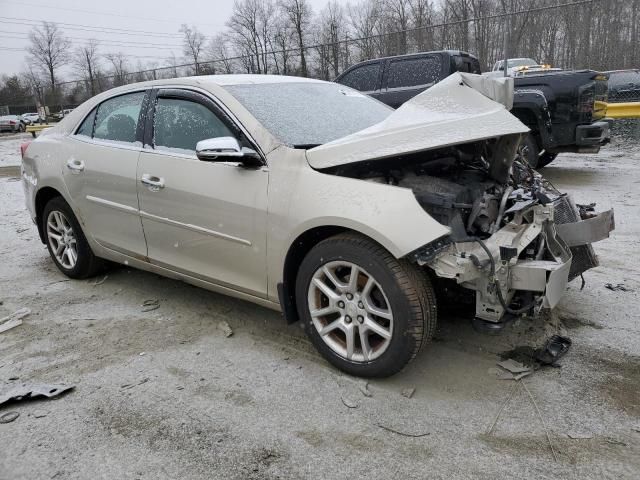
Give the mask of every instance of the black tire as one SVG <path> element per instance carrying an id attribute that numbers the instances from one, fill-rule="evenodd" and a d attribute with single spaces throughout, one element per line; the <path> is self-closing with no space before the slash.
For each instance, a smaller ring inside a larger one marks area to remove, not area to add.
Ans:
<path id="1" fill-rule="evenodd" d="M 539 168 L 539 154 L 540 150 L 538 146 L 537 142 L 534 136 L 529 132 L 522 140 L 518 148 L 518 152 L 519 156 L 525 160 L 531 167 L 535 169 Z"/>
<path id="2" fill-rule="evenodd" d="M 540 169 L 546 166 L 552 162 L 559 155 L 556 153 L 551 153 L 545 152 L 541 154 L 540 154 L 538 158 L 537 169 Z"/>
<path id="3" fill-rule="evenodd" d="M 381 246 L 368 238 L 354 233 L 344 233 L 329 238 L 316 245 L 307 255 L 301 263 L 296 282 L 296 301 L 299 315 L 307 335 L 320 353 L 335 367 L 352 375 L 363 377 L 385 377 L 395 374 L 404 368 L 432 338 L 435 333 L 437 322 L 436 296 L 428 276 L 415 265 L 404 259 L 397 259 Z M 382 288 L 388 300 L 389 307 L 393 315 L 393 329 L 388 345 L 381 355 L 371 361 L 352 361 L 334 351 L 323 339 L 314 325 L 309 311 L 308 296 L 309 287 L 315 272 L 321 267 L 333 261 L 344 261 L 352 263 L 366 270 Z"/>
<path id="4" fill-rule="evenodd" d="M 55 197 L 46 204 L 41 219 L 46 244 L 50 255 L 59 270 L 67 276 L 74 279 L 84 279 L 95 275 L 105 269 L 106 262 L 94 255 L 78 222 L 72 210 L 65 200 L 61 197 Z M 77 259 L 75 265 L 71 268 L 65 267 L 56 257 L 53 251 L 52 242 L 47 233 L 47 222 L 50 214 L 55 211 L 61 212 L 68 221 L 73 231 L 76 241 Z"/>

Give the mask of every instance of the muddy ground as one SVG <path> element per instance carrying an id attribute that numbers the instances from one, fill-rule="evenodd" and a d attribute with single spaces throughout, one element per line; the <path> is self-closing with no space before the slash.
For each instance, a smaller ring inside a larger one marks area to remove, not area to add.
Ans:
<path id="1" fill-rule="evenodd" d="M 96 280 L 70 282 L 55 269 L 24 208 L 22 190 L 14 168 L 0 168 L 0 318 L 26 306 L 32 311 L 22 325 L 0 335 L 0 393 L 24 383 L 62 383 L 76 385 L 75 390 L 54 400 L 17 403 L 1 409 L 21 414 L 15 421 L 0 425 L 0 479 L 172 478 L 197 479 L 520 478 L 638 478 L 640 474 L 640 238 L 640 151 L 620 140 L 597 155 L 563 155 L 544 171 L 547 177 L 582 203 L 598 202 L 599 208 L 615 207 L 617 228 L 611 239 L 595 246 L 603 265 L 585 274 L 586 286 L 581 292 L 579 280 L 571 284 L 555 316 L 546 321 L 519 320 L 498 338 L 476 334 L 467 320 L 443 313 L 436 339 L 405 371 L 389 379 L 366 382 L 345 375 L 329 366 L 314 350 L 297 325 L 286 326 L 278 313 L 147 273 L 119 266 Z M 536 345 L 554 331 L 570 335 L 574 345 L 559 367 L 539 370 L 519 384 L 497 379 L 492 371 L 501 354 L 516 347 Z M 0 167 L 18 164 L 21 135 L 0 137 Z M 143 302 L 158 299 L 158 309 L 143 313 Z M 610 291 L 604 285 L 622 283 L 629 291 Z M 219 324 L 227 321 L 235 333 L 227 338 Z M 400 395 L 405 388 L 416 388 L 412 399 Z"/>

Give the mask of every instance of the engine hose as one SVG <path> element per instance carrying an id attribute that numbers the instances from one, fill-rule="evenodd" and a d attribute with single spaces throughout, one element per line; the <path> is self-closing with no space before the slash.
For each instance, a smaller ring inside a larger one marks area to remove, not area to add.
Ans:
<path id="1" fill-rule="evenodd" d="M 496 274 L 495 261 L 490 251 L 484 242 L 479 237 L 471 237 L 468 239 L 477 242 L 486 253 L 489 258 L 491 269 L 491 275 L 494 280 L 494 284 L 496 288 L 498 300 L 506 312 L 514 315 L 518 315 L 527 312 L 535 306 L 536 302 L 535 300 L 525 306 L 518 309 L 513 309 L 508 306 L 502 294 L 501 287 L 499 281 L 494 274 Z"/>

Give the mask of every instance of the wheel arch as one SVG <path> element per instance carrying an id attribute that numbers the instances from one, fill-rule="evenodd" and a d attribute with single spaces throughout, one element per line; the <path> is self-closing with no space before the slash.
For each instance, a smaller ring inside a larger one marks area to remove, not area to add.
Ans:
<path id="1" fill-rule="evenodd" d="M 363 236 L 385 248 L 380 243 L 370 236 L 356 230 L 342 226 L 334 225 L 324 225 L 311 228 L 298 235 L 291 244 L 285 257 L 282 275 L 282 282 L 277 285 L 278 293 L 278 297 L 285 320 L 289 325 L 299 320 L 295 295 L 295 286 L 300 264 L 304 258 L 311 250 L 315 245 L 328 238 L 341 233 L 352 233 Z"/>
<path id="2" fill-rule="evenodd" d="M 52 187 L 46 186 L 37 191 L 35 198 L 35 203 L 36 223 L 39 235 L 42 243 L 46 244 L 45 233 L 42 227 L 42 214 L 47 203 L 52 199 L 56 197 L 63 197 L 62 193 Z"/>

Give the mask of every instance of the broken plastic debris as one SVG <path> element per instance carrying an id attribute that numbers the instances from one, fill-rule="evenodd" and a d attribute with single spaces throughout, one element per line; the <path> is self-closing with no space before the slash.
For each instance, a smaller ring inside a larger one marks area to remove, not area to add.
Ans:
<path id="1" fill-rule="evenodd" d="M 3 424 L 10 423 L 17 419 L 20 415 L 20 413 L 15 411 L 10 411 L 12 412 L 7 412 L 1 415 L 0 416 L 0 424 Z"/>
<path id="2" fill-rule="evenodd" d="M 415 388 L 407 388 L 402 390 L 401 395 L 407 398 L 412 398 L 415 392 Z"/>
<path id="3" fill-rule="evenodd" d="M 22 324 L 22 319 L 29 315 L 32 311 L 27 307 L 19 309 L 10 315 L 0 319 L 0 333 L 4 332 L 18 326 Z"/>
<path id="4" fill-rule="evenodd" d="M 604 287 L 610 290 L 615 291 L 632 292 L 633 290 L 628 288 L 622 283 L 613 284 L 611 283 L 606 283 Z"/>
<path id="5" fill-rule="evenodd" d="M 342 403 L 347 407 L 347 408 L 352 409 L 358 408 L 359 405 L 354 401 L 348 398 L 345 398 L 343 395 L 341 398 Z"/>
<path id="6" fill-rule="evenodd" d="M 373 396 L 371 392 L 368 387 L 369 386 L 369 382 L 367 380 L 364 384 L 359 387 L 359 389 L 364 396 L 367 397 L 371 397 Z"/>
<path id="7" fill-rule="evenodd" d="M 497 365 L 514 374 L 518 374 L 532 371 L 531 368 L 526 366 L 523 364 L 512 359 L 508 359 L 497 363 Z"/>
<path id="8" fill-rule="evenodd" d="M 160 303 L 158 299 L 148 299 L 143 302 L 142 307 L 142 312 L 147 312 L 152 311 L 159 308 L 160 304 Z"/>
<path id="9" fill-rule="evenodd" d="M 233 335 L 233 331 L 229 324 L 225 321 L 221 321 L 218 325 L 218 328 L 222 331 L 225 336 L 225 337 L 229 337 Z"/>
<path id="10" fill-rule="evenodd" d="M 567 353 L 572 343 L 568 337 L 557 335 L 552 335 L 547 341 L 543 348 L 536 350 L 535 355 L 535 359 L 542 364 L 547 365 L 552 365 L 554 364 Z"/>
<path id="11" fill-rule="evenodd" d="M 51 398 L 76 388 L 74 385 L 54 385 L 39 384 L 35 385 L 24 385 L 14 388 L 5 394 L 0 395 L 0 406 L 10 401 L 20 401 L 33 399 L 41 397 Z"/>

